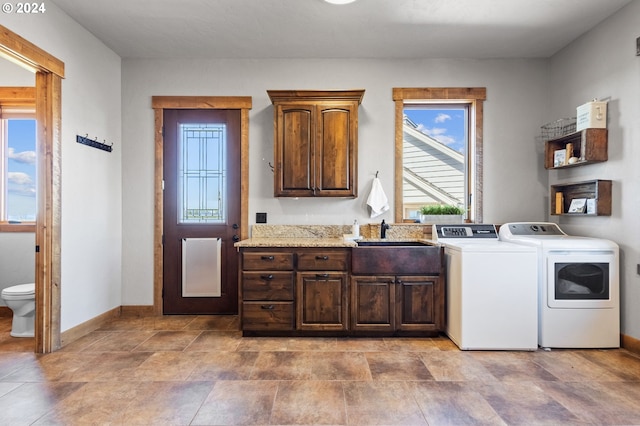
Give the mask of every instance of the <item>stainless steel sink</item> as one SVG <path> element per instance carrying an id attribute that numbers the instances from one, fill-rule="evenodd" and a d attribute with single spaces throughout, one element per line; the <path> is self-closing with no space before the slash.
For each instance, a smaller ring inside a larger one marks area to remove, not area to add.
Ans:
<path id="1" fill-rule="evenodd" d="M 392 247 L 400 247 L 423 246 L 428 246 L 433 245 L 426 242 L 416 241 L 407 241 L 390 240 L 386 241 L 358 241 L 357 244 L 358 246 L 367 247 L 371 246 Z"/>

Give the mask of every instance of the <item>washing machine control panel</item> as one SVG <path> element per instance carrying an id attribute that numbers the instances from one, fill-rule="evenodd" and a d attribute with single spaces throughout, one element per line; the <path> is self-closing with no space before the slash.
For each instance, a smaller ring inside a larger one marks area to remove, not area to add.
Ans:
<path id="1" fill-rule="evenodd" d="M 528 236 L 551 236 L 566 235 L 555 223 L 511 223 L 506 225 L 511 235 Z"/>
<path id="2" fill-rule="evenodd" d="M 475 224 L 453 225 L 440 225 L 434 224 L 432 230 L 432 236 L 438 240 L 457 239 L 498 239 L 498 235 L 495 226 L 491 224 Z"/>

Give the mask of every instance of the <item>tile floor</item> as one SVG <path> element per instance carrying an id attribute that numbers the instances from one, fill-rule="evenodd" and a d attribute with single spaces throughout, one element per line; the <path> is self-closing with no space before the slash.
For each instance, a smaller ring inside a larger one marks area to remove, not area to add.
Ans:
<path id="1" fill-rule="evenodd" d="M 33 355 L 33 340 L 9 338 L 10 319 L 0 318 L 0 425 L 233 425 L 244 424 L 269 425 L 318 424 L 345 425 L 449 425 L 478 424 L 488 425 L 595 424 L 627 425 L 640 423 L 640 357 L 625 350 L 562 350 L 527 352 L 460 351 L 446 338 L 242 338 L 236 316 L 167 316 L 163 317 L 122 317 L 52 354 Z"/>

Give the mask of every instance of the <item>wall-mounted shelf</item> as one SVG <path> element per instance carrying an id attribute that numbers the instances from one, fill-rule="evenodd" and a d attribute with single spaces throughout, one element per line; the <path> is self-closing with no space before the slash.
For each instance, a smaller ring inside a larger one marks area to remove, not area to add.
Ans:
<path id="1" fill-rule="evenodd" d="M 545 141 L 545 169 L 557 169 L 580 166 L 592 163 L 608 161 L 608 138 L 607 129 L 593 128 L 589 128 L 557 138 Z M 557 151 L 567 149 L 567 144 L 571 144 L 573 153 L 572 156 L 577 158 L 576 162 L 572 164 L 565 163 L 560 165 L 554 165 L 554 158 Z"/>
<path id="2" fill-rule="evenodd" d="M 550 215 L 556 215 L 583 216 L 611 216 L 612 186 L 612 180 L 590 180 L 588 181 L 567 183 L 551 185 L 550 196 Z M 586 199 L 589 206 L 584 212 L 576 213 L 569 213 L 572 201 L 578 199 Z M 558 203 L 562 203 L 562 208 L 557 210 Z"/>

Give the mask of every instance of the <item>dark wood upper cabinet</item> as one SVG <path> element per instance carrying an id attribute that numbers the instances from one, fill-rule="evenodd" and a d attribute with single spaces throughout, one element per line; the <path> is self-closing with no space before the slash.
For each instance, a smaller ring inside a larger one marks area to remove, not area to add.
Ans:
<path id="1" fill-rule="evenodd" d="M 358 127 L 358 108 L 364 94 L 364 90 L 333 91 L 321 91 L 269 90 L 268 93 L 274 106 L 274 196 L 279 197 L 357 197 L 357 149 Z"/>

